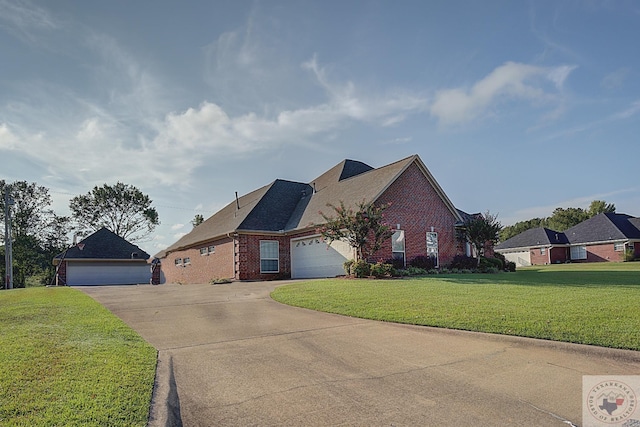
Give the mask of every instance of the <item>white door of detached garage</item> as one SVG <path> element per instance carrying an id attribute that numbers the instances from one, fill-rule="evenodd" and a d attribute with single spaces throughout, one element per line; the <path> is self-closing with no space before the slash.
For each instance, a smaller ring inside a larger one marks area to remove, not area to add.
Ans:
<path id="1" fill-rule="evenodd" d="M 346 274 L 343 267 L 344 262 L 353 258 L 353 250 L 348 243 L 341 241 L 335 241 L 329 246 L 319 235 L 317 236 L 300 238 L 291 240 L 291 274 L 292 278 L 310 278 L 333 277 Z"/>
<path id="2" fill-rule="evenodd" d="M 515 263 L 517 267 L 531 266 L 530 254 L 529 249 L 525 251 L 515 252 L 509 252 L 503 253 L 507 261 L 510 261 Z"/>
<path id="3" fill-rule="evenodd" d="M 133 262 L 73 262 L 69 261 L 67 267 L 67 283 L 69 286 L 100 285 L 137 284 L 149 283 L 151 278 L 150 267 L 147 263 Z"/>

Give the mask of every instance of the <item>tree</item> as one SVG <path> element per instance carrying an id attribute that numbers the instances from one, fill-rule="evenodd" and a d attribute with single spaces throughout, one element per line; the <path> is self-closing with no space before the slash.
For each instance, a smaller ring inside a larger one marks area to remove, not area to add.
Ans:
<path id="1" fill-rule="evenodd" d="M 548 219 L 547 224 L 548 228 L 553 230 L 562 232 L 580 223 L 589 218 L 588 212 L 581 208 L 571 208 L 556 208 L 553 213 Z"/>
<path id="2" fill-rule="evenodd" d="M 53 267 L 51 263 L 53 257 L 64 249 L 68 243 L 69 225 L 69 218 L 56 215 L 49 207 L 52 202 L 48 189 L 35 183 L 29 183 L 25 181 L 17 181 L 10 184 L 0 180 L 0 191 L 3 195 L 8 188 L 14 203 L 11 207 L 12 228 L 14 287 L 25 287 L 29 282 L 34 285 L 50 283 L 49 279 L 53 274 Z M 0 220 L 4 227 L 4 198 L 0 197 Z M 2 277 L 5 277 L 4 262 L 0 268 Z M 4 240 L 4 231 L 1 238 Z"/>
<path id="3" fill-rule="evenodd" d="M 595 200 L 591 202 L 588 211 L 581 208 L 556 208 L 550 217 L 542 218 L 534 218 L 529 220 L 517 222 L 514 225 L 505 227 L 500 234 L 500 240 L 504 241 L 529 229 L 540 227 L 546 227 L 558 231 L 565 231 L 569 228 L 585 220 L 601 213 L 614 212 L 616 209 L 614 204 L 599 200 Z"/>
<path id="4" fill-rule="evenodd" d="M 546 225 L 547 218 L 534 218 L 532 219 L 518 222 L 511 226 L 507 226 L 502 229 L 500 233 L 500 241 L 505 241 L 525 231 L 534 228 L 543 227 L 547 226 Z"/>
<path id="5" fill-rule="evenodd" d="M 191 222 L 191 223 L 193 227 L 194 228 L 203 223 L 204 221 L 204 219 L 202 215 L 200 214 L 196 214 L 194 218 Z"/>
<path id="6" fill-rule="evenodd" d="M 497 215 L 493 215 L 488 211 L 484 214 L 480 214 L 469 217 L 464 222 L 463 226 L 459 231 L 458 236 L 460 240 L 469 241 L 473 247 L 477 256 L 478 266 L 480 263 L 480 258 L 488 249 L 492 248 L 499 239 L 499 233 L 503 227 L 497 219 Z"/>
<path id="7" fill-rule="evenodd" d="M 361 202 L 357 204 L 357 211 L 346 207 L 341 200 L 339 206 L 328 204 L 326 205 L 334 210 L 335 217 L 326 215 L 320 211 L 325 223 L 316 227 L 318 231 L 330 244 L 336 240 L 346 240 L 356 251 L 357 260 L 365 260 L 381 248 L 383 243 L 392 236 L 393 231 L 384 221 L 383 213 L 391 204 L 377 206 L 372 203 Z"/>
<path id="8" fill-rule="evenodd" d="M 103 227 L 108 229 L 119 236 L 132 242 L 139 242 L 148 236 L 160 222 L 155 208 L 151 206 L 152 200 L 135 187 L 119 182 L 112 186 L 105 184 L 101 187 L 96 186 L 87 194 L 74 197 L 70 202 L 70 207 L 77 231 L 81 233 L 95 231 Z"/>
<path id="9" fill-rule="evenodd" d="M 588 212 L 589 217 L 595 216 L 601 213 L 614 213 L 616 210 L 615 204 L 611 203 L 607 204 L 605 201 L 599 200 L 595 200 L 591 202 Z"/>

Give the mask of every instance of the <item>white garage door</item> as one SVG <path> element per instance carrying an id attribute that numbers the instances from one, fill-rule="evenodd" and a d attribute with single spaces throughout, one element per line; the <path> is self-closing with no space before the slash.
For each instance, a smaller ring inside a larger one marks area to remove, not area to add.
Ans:
<path id="1" fill-rule="evenodd" d="M 347 260 L 353 258 L 353 251 L 347 242 L 339 241 L 334 241 L 330 246 L 325 243 L 320 236 L 316 236 L 297 239 L 292 239 L 291 244 L 291 272 L 292 278 L 310 278 L 333 277 L 345 274 L 343 263 Z"/>
<path id="2" fill-rule="evenodd" d="M 517 252 L 511 252 L 503 253 L 507 261 L 511 261 L 515 263 L 517 267 L 527 266 L 531 265 L 530 257 L 530 253 L 527 249 L 527 251 Z"/>
<path id="3" fill-rule="evenodd" d="M 151 275 L 149 265 L 145 263 L 91 262 L 69 262 L 67 266 L 67 284 L 70 286 L 95 285 L 116 284 L 136 284 L 149 283 Z"/>

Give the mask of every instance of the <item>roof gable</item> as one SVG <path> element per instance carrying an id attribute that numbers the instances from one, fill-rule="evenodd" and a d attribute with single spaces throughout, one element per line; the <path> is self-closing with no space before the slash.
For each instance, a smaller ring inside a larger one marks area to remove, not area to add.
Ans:
<path id="1" fill-rule="evenodd" d="M 151 256 L 140 248 L 107 229 L 103 227 L 99 230 L 88 236 L 75 245 L 70 248 L 64 253 L 59 254 L 54 258 L 58 259 L 63 257 L 67 259 L 94 259 L 117 260 L 126 260 L 137 259 L 146 260 Z"/>

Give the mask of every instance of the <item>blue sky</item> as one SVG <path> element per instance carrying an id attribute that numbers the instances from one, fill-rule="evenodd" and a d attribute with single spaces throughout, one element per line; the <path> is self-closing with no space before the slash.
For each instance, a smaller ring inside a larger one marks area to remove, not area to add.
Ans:
<path id="1" fill-rule="evenodd" d="M 69 197 L 88 192 L 96 185 L 121 181 L 139 188 L 153 199 L 163 223 L 142 247 L 153 255 L 191 229 L 190 221 L 199 213 L 207 217 L 234 199 L 234 191 L 243 194 L 279 178 L 307 182 L 347 157 L 378 167 L 418 153 L 455 205 L 466 212 L 492 211 L 504 225 L 551 213 L 555 207 L 586 207 L 593 198 L 615 203 L 617 211 L 640 216 L 640 184 L 637 176 L 640 153 L 640 3 L 633 1 L 302 1 L 64 1 L 0 0 L 0 179 L 33 181 L 50 189 L 56 212 L 67 215 Z"/>

